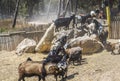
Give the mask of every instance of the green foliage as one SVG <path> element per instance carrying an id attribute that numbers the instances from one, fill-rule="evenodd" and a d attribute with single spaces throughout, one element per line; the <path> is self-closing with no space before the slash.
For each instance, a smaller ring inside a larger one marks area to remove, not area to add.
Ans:
<path id="1" fill-rule="evenodd" d="M 47 1 L 48 0 L 20 0 L 19 13 L 19 15 L 24 16 L 32 16 L 34 14 L 38 13 L 39 9 L 42 10 L 43 9 L 44 11 L 44 2 L 47 3 L 49 3 L 50 0 Z M 0 17 L 2 14 L 2 17 L 6 16 L 7 17 L 13 16 L 15 9 L 16 5 L 16 1 L 18 0 L 0 0 Z M 102 1 L 105 1 L 103 0 L 78 0 L 78 7 L 81 8 L 89 10 L 94 8 L 94 6 L 95 8 L 97 4 L 102 4 Z M 114 5 L 118 5 L 118 1 L 120 0 L 113 0 Z M 57 0 L 51 0 L 53 2 L 59 1 Z M 58 3 L 54 3 L 53 5 L 57 5 L 56 4 L 58 5 Z M 76 0 L 73 0 L 74 4 Z M 39 8 L 40 7 L 42 8 Z"/>
<path id="2" fill-rule="evenodd" d="M 93 10 L 99 6 L 103 5 L 101 4 L 106 0 L 79 0 L 78 4 L 79 6 L 77 7 L 82 8 L 85 10 L 89 10 L 88 11 L 92 9 L 93 9 Z M 108 0 L 112 2 L 112 5 L 118 5 L 118 1 L 120 0 Z"/>
<path id="3" fill-rule="evenodd" d="M 0 29 L 0 33 L 5 32 L 9 29 L 3 27 L 1 28 Z"/>
<path id="4" fill-rule="evenodd" d="M 20 0 L 19 13 L 19 15 L 24 16 L 28 15 L 31 16 L 33 15 L 33 12 L 37 12 L 39 8 L 36 7 L 39 7 L 39 3 L 44 0 Z M 0 0 L 0 15 L 2 15 L 2 17 L 8 17 L 13 16 L 16 6 L 16 1 L 18 0 Z"/>

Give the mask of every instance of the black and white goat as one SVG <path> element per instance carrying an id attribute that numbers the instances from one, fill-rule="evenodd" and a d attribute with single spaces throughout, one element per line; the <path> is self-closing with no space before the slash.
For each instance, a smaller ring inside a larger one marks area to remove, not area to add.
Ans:
<path id="1" fill-rule="evenodd" d="M 95 34 L 100 35 L 102 33 L 103 29 L 103 27 L 100 22 L 99 22 L 95 19 L 89 19 L 85 22 L 89 25 L 87 25 L 88 29 L 88 33 L 89 37 L 91 34 Z"/>

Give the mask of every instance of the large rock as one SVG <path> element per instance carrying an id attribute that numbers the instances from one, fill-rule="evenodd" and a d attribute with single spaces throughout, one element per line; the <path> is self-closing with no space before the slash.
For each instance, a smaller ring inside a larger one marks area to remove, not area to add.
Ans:
<path id="1" fill-rule="evenodd" d="M 98 41 L 100 41 L 99 36 L 95 34 L 90 35 L 90 38 L 95 39 Z"/>
<path id="2" fill-rule="evenodd" d="M 35 52 L 36 43 L 37 42 L 32 39 L 29 39 L 28 38 L 24 39 L 17 47 L 16 50 L 16 54 L 21 55 L 24 53 L 31 53 Z"/>
<path id="3" fill-rule="evenodd" d="M 52 44 L 52 41 L 54 37 L 54 30 L 55 26 L 53 22 L 51 25 L 46 31 L 44 35 L 39 42 L 35 49 L 35 51 L 40 52 L 45 52 L 49 51 Z"/>
<path id="4" fill-rule="evenodd" d="M 87 36 L 82 36 L 84 37 L 80 37 L 70 40 L 72 41 L 69 41 L 68 45 L 71 47 L 81 46 L 79 47 L 83 48 L 83 52 L 82 53 L 86 54 L 90 54 L 100 52 L 103 50 L 103 46 L 100 42 L 95 39 L 93 39 Z"/>

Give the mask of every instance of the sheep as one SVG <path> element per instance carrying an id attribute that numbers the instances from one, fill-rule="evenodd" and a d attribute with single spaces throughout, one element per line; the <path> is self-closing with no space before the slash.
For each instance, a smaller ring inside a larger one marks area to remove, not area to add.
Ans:
<path id="1" fill-rule="evenodd" d="M 20 64 L 18 68 L 19 77 L 18 81 L 22 81 L 21 80 L 25 81 L 25 79 L 23 78 L 27 77 L 38 76 L 39 80 L 37 81 L 40 81 L 42 79 L 44 81 L 45 81 L 45 77 L 48 75 L 54 75 L 54 76 L 56 79 L 56 81 L 57 81 L 57 77 L 57 76 L 61 74 L 64 75 L 65 72 L 62 70 L 64 69 L 60 70 L 60 66 L 58 67 L 56 63 L 47 63 L 47 64 L 43 66 L 44 65 L 40 62 L 36 61 L 31 61 L 33 60 L 29 58 L 28 60 Z"/>
<path id="2" fill-rule="evenodd" d="M 55 31 L 58 31 L 58 28 L 63 27 L 61 26 L 65 26 L 68 30 L 69 29 L 69 25 L 72 20 L 73 20 L 73 26 L 74 28 L 75 20 L 75 14 L 72 15 L 72 16 L 64 18 L 59 18 L 54 21 L 55 27 L 56 25 Z"/>
<path id="3" fill-rule="evenodd" d="M 69 57 L 68 61 L 69 65 L 71 61 L 73 61 L 73 65 L 75 65 L 74 61 L 75 63 L 75 61 L 79 61 L 81 65 L 82 55 L 82 48 L 81 48 L 77 46 L 78 47 L 74 47 L 65 49 L 65 52 L 68 56 Z"/>

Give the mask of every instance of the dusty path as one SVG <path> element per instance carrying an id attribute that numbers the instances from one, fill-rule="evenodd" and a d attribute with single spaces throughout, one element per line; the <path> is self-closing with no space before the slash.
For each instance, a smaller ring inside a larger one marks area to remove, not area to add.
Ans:
<path id="1" fill-rule="evenodd" d="M 83 56 L 84 62 L 82 62 L 82 65 L 76 66 L 74 66 L 70 65 L 69 68 L 68 75 L 68 79 L 66 80 L 71 81 L 120 81 L 120 55 L 112 55 L 108 52 L 104 51 L 103 52 L 96 54 L 88 56 Z M 27 57 L 31 57 L 34 60 L 42 60 L 43 56 L 44 57 L 46 56 L 42 54 L 25 54 L 21 56 L 17 56 L 14 52 L 7 52 L 4 51 L 0 52 L 0 81 L 17 81 L 18 79 L 18 75 L 17 68 L 20 63 L 26 60 Z M 26 81 L 37 81 L 38 78 L 36 77 L 32 77 L 34 78 L 26 78 Z M 46 81 L 54 81 L 56 80 L 52 77 L 54 76 L 49 76 Z"/>

